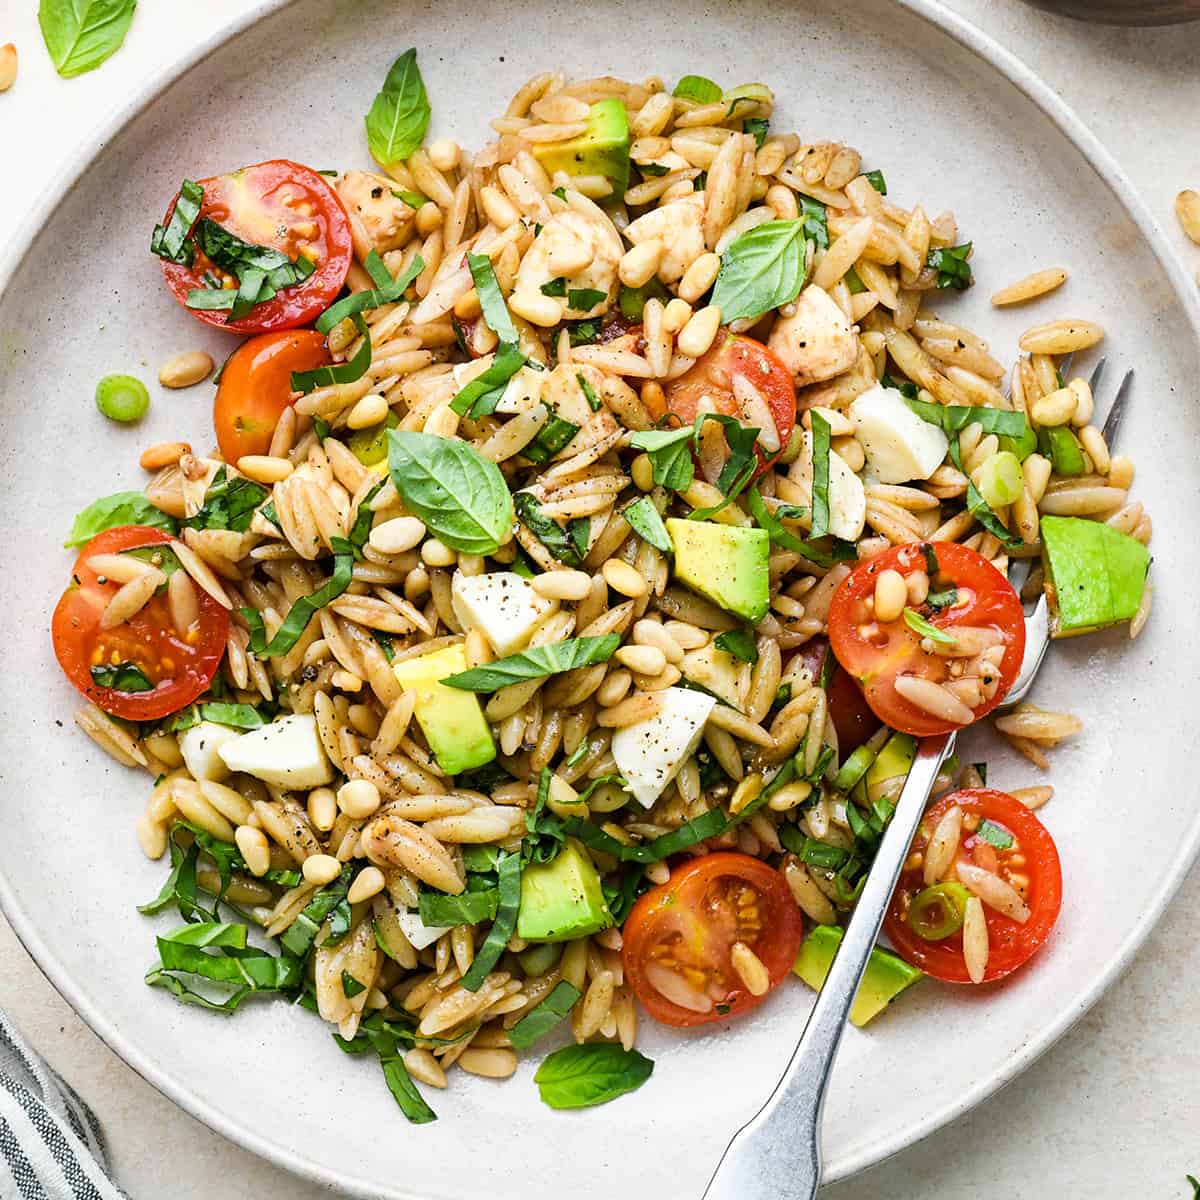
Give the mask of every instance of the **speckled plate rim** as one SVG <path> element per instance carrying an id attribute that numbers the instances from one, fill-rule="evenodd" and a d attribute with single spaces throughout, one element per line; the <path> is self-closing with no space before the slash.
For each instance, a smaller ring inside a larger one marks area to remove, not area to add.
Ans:
<path id="1" fill-rule="evenodd" d="M 972 24 L 934 0 L 892 0 L 947 35 L 999 72 L 1044 113 L 1090 164 L 1118 200 L 1153 250 L 1200 344 L 1200 298 L 1153 216 L 1119 165 L 1068 104 L 1018 58 Z M 1062 1012 L 1040 1028 L 1009 1061 L 962 1094 L 839 1164 L 839 1169 L 825 1178 L 827 1183 L 853 1175 L 905 1149 L 980 1104 L 1020 1074 L 1076 1024 L 1124 970 L 1167 907 L 1200 852 L 1200 812 L 1164 874 L 1153 900 L 1076 1006 Z M 324 1186 L 345 1191 L 348 1182 L 318 1160 L 293 1152 L 233 1121 L 173 1077 L 134 1043 L 118 1032 L 75 985 L 69 966 L 51 953 L 1 870 L 0 906 L 22 944 L 48 980 L 97 1035 L 148 1083 L 211 1129 L 261 1157 Z M 294 0 L 248 0 L 246 10 L 188 52 L 181 60 L 146 78 L 138 89 L 68 161 L 57 182 L 38 197 L 0 260 L 0 299 L 19 266 L 36 248 L 40 231 L 109 140 L 152 105 L 176 81 L 262 19 L 288 6 Z M 370 1198 L 371 1192 L 350 1182 L 354 1194 Z"/>

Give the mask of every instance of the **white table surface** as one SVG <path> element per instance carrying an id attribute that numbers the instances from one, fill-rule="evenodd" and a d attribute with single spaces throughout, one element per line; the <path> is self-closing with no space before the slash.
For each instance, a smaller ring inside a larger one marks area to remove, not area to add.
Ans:
<path id="1" fill-rule="evenodd" d="M 1200 1172 L 1200 1056 L 1196 1036 L 1200 1007 L 1200 943 L 1193 933 L 1193 914 L 1200 905 L 1200 873 L 1196 870 L 1129 970 L 1078 1026 L 1017 1081 L 966 1118 L 858 1178 L 826 1190 L 828 1200 L 891 1200 L 929 1194 L 950 1200 L 996 1195 L 1191 1198 L 1184 1174 Z M 1045 16 L 1013 0 L 948 0 L 950 7 L 975 22 L 1039 71 L 1072 105 L 1122 163 L 1192 272 L 1200 268 L 1200 251 L 1185 240 L 1173 217 L 1173 196 L 1184 186 L 1200 187 L 1200 24 L 1164 30 L 1112 30 Z M 39 1049 L 97 1110 L 106 1126 L 119 1179 L 134 1200 L 207 1200 L 215 1194 L 265 1200 L 313 1200 L 328 1193 L 278 1170 L 218 1137 L 159 1095 L 112 1054 L 49 986 L 0 916 L 0 1003 Z M 15 228 L 33 198 L 136 81 L 237 15 L 240 0 L 143 0 L 124 49 L 97 73 L 67 82 L 55 77 L 37 32 L 34 0 L 0 0 L 0 43 L 15 41 L 22 61 L 16 86 L 0 98 L 0 231 Z"/>

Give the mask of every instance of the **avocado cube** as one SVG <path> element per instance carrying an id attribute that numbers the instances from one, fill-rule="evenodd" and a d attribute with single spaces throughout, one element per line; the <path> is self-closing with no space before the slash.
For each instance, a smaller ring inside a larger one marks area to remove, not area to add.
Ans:
<path id="1" fill-rule="evenodd" d="M 923 972 L 892 953 L 877 947 L 872 952 L 850 1012 L 850 1021 L 857 1027 L 864 1026 L 887 1007 L 898 995 L 923 977 Z M 819 991 L 824 984 L 843 936 L 843 930 L 836 926 L 817 925 L 804 941 L 792 971 L 815 991 Z"/>
<path id="2" fill-rule="evenodd" d="M 517 923 L 517 935 L 529 942 L 559 942 L 586 936 L 610 927 L 615 923 L 604 897 L 599 874 L 583 847 L 577 841 L 569 840 L 555 858 L 547 863 L 527 866 L 521 876 L 521 894 Z"/>
<path id="3" fill-rule="evenodd" d="M 752 624 L 756 624 L 766 615 L 769 605 L 769 534 L 764 530 L 705 521 L 671 518 L 665 521 L 675 549 L 675 576 L 694 591 Z"/>
<path id="4" fill-rule="evenodd" d="M 1131 619 L 1140 607 L 1151 557 L 1147 548 L 1134 538 L 1102 522 L 1069 517 L 1045 516 L 1041 521 L 1046 590 L 1051 612 L 1051 636 L 1064 637 L 1090 632 Z"/>
<path id="5" fill-rule="evenodd" d="M 451 775 L 484 765 L 495 758 L 496 750 L 492 735 L 479 701 L 474 693 L 444 686 L 440 680 L 467 669 L 465 649 L 462 642 L 394 664 L 393 671 L 401 686 L 416 692 L 414 714 L 441 769 Z"/>
<path id="6" fill-rule="evenodd" d="M 562 171 L 569 175 L 602 175 L 612 183 L 612 199 L 620 203 L 628 184 L 630 165 L 629 153 L 630 141 L 627 113 L 623 101 L 612 96 L 591 105 L 585 132 L 568 141 L 533 144 L 533 154 L 549 174 Z"/>

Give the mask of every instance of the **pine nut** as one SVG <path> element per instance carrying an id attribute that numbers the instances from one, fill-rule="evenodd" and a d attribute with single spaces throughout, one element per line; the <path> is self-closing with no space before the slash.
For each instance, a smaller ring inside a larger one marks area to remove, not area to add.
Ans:
<path id="1" fill-rule="evenodd" d="M 237 468 L 241 473 L 256 482 L 270 486 L 289 477 L 293 470 L 291 462 L 285 458 L 266 455 L 249 455 L 238 459 Z"/>
<path id="2" fill-rule="evenodd" d="M 444 139 L 437 139 L 428 146 L 427 151 L 430 160 L 434 167 L 444 172 L 456 169 L 461 160 L 461 149 L 454 140 Z"/>
<path id="3" fill-rule="evenodd" d="M 442 226 L 444 220 L 442 210 L 434 203 L 425 203 L 418 208 L 416 213 L 415 222 L 418 234 L 422 237 L 427 237 Z"/>
<path id="4" fill-rule="evenodd" d="M 342 691 L 355 693 L 361 690 L 363 682 L 359 676 L 344 670 L 335 670 L 331 677 L 331 683 L 334 688 Z"/>
<path id="5" fill-rule="evenodd" d="M 720 270 L 721 260 L 719 255 L 712 252 L 704 253 L 690 265 L 679 282 L 677 290 L 679 297 L 690 304 L 699 299 L 712 287 Z"/>
<path id="6" fill-rule="evenodd" d="M 383 554 L 394 555 L 403 553 L 416 547 L 426 536 L 426 527 L 417 517 L 403 516 L 388 520 L 376 526 L 371 530 L 368 540 L 370 546 Z"/>
<path id="7" fill-rule="evenodd" d="M 502 1048 L 470 1048 L 463 1052 L 457 1060 L 459 1066 L 469 1073 L 486 1078 L 504 1079 L 509 1077 L 515 1072 L 517 1065 L 517 1058 L 513 1050 Z"/>
<path id="8" fill-rule="evenodd" d="M 885 623 L 899 619 L 908 601 L 908 591 L 904 577 L 898 572 L 892 569 L 887 569 L 878 576 L 874 593 L 874 615 L 877 621 Z"/>
<path id="9" fill-rule="evenodd" d="M 636 693 L 597 714 L 596 723 L 600 727 L 619 728 L 651 719 L 658 714 L 663 703 L 657 694 Z"/>
<path id="10" fill-rule="evenodd" d="M 1177 216 L 1185 233 L 1192 242 L 1200 245 L 1200 193 L 1194 190 L 1188 189 L 1180 192 L 1176 199 L 1175 207 Z"/>
<path id="11" fill-rule="evenodd" d="M 328 832 L 333 826 L 337 817 L 337 805 L 336 794 L 329 787 L 319 787 L 310 792 L 307 802 L 307 810 L 310 822 L 318 832 Z"/>
<path id="12" fill-rule="evenodd" d="M 347 893 L 347 899 L 352 905 L 373 897 L 383 890 L 386 882 L 383 873 L 376 866 L 367 866 L 356 876 Z"/>
<path id="13" fill-rule="evenodd" d="M 708 644 L 710 635 L 704 630 L 685 621 L 672 620 L 664 623 L 664 629 L 685 651 L 700 648 Z"/>
<path id="14" fill-rule="evenodd" d="M 651 280 L 657 271 L 664 251 L 664 244 L 660 239 L 654 238 L 643 242 L 626 251 L 620 261 L 618 271 L 621 282 L 630 288 L 640 288 Z"/>
<path id="15" fill-rule="evenodd" d="M 376 785 L 369 780 L 360 778 L 348 781 L 337 791 L 337 805 L 346 815 L 356 820 L 373 815 L 380 807 L 381 797 Z"/>
<path id="16" fill-rule="evenodd" d="M 454 314 L 462 320 L 473 320 L 481 315 L 481 304 L 476 289 L 472 287 L 469 291 L 460 296 L 454 305 Z"/>
<path id="17" fill-rule="evenodd" d="M 650 492 L 654 487 L 652 463 L 646 454 L 639 454 L 633 461 L 631 465 L 631 475 L 636 486 L 643 492 Z"/>
<path id="18" fill-rule="evenodd" d="M 663 329 L 667 334 L 675 335 L 686 326 L 692 315 L 691 305 L 685 300 L 675 297 L 667 303 L 663 316 Z"/>
<path id="19" fill-rule="evenodd" d="M 606 583 L 614 590 L 627 597 L 636 599 L 645 595 L 649 589 L 648 581 L 631 565 L 619 559 L 609 559 L 602 565 L 601 572 Z"/>
<path id="20" fill-rule="evenodd" d="M 597 703 L 606 708 L 610 708 L 621 702 L 627 694 L 632 684 L 632 676 L 628 670 L 617 669 L 609 672 L 595 693 Z"/>
<path id="21" fill-rule="evenodd" d="M 540 327 L 547 328 L 557 325 L 562 317 L 562 307 L 554 298 L 541 295 L 536 292 L 515 292 L 509 299 L 510 310 L 530 323 Z"/>
<path id="22" fill-rule="evenodd" d="M 457 558 L 457 553 L 438 539 L 429 537 L 421 546 L 421 559 L 429 566 L 436 567 L 448 567 L 454 564 Z"/>
<path id="23" fill-rule="evenodd" d="M 662 650 L 654 646 L 644 645 L 626 645 L 618 649 L 614 654 L 614 658 L 635 673 L 653 677 L 663 672 L 667 664 L 666 657 Z"/>
<path id="24" fill-rule="evenodd" d="M 330 855 L 322 853 L 308 856 L 304 861 L 302 868 L 302 873 L 306 881 L 319 886 L 323 886 L 331 882 L 341 874 L 342 865 L 338 859 Z"/>
<path id="25" fill-rule="evenodd" d="M 0 92 L 8 91 L 16 80 L 18 66 L 18 57 L 16 47 L 12 42 L 0 47 Z"/>
<path id="26" fill-rule="evenodd" d="M 262 877 L 270 867 L 270 851 L 267 839 L 261 829 L 246 825 L 239 825 L 235 831 L 235 843 L 252 875 Z"/>
<path id="27" fill-rule="evenodd" d="M 1071 424 L 1079 429 L 1091 423 L 1094 413 L 1094 402 L 1091 387 L 1087 381 L 1080 378 L 1071 381 L 1068 388 L 1077 400 L 1071 419 Z"/>
<path id="28" fill-rule="evenodd" d="M 159 372 L 159 381 L 162 386 L 173 389 L 185 388 L 196 384 L 207 378 L 214 369 L 214 361 L 210 355 L 203 351 L 192 351 L 176 355 L 163 364 Z"/>
<path id="29" fill-rule="evenodd" d="M 662 651 L 667 662 L 674 664 L 681 662 L 684 655 L 684 649 L 666 629 L 659 622 L 647 619 L 637 621 L 633 630 L 634 641 L 640 644 L 654 646 Z"/>
<path id="30" fill-rule="evenodd" d="M 389 406 L 385 397 L 377 393 L 369 393 L 361 398 L 353 407 L 347 416 L 346 423 L 349 428 L 355 430 L 368 428 L 385 420 L 387 416 Z"/>
<path id="31" fill-rule="evenodd" d="M 1089 424 L 1080 429 L 1078 436 L 1081 444 L 1091 459 L 1098 474 L 1104 475 L 1109 473 L 1111 465 L 1109 451 L 1101 432 L 1097 427 Z"/>
<path id="32" fill-rule="evenodd" d="M 546 599 L 575 602 L 582 601 L 590 593 L 592 582 L 591 578 L 586 572 L 569 569 L 553 570 L 537 576 L 529 582 L 536 593 Z"/>
<path id="33" fill-rule="evenodd" d="M 755 997 L 764 995 L 770 989 L 770 978 L 768 970 L 751 948 L 739 940 L 730 947 L 730 961 L 748 991 Z"/>
<path id="34" fill-rule="evenodd" d="M 487 185 L 480 189 L 480 202 L 486 217 L 498 230 L 506 230 L 519 219 L 519 212 L 509 199 L 495 186 Z"/>
<path id="35" fill-rule="evenodd" d="M 1052 465 L 1050 461 L 1039 454 L 1032 454 L 1027 457 L 1022 465 L 1022 470 L 1025 483 L 1033 503 L 1039 503 L 1044 494 L 1052 472 Z"/>
<path id="36" fill-rule="evenodd" d="M 718 306 L 709 305 L 694 314 L 677 337 L 677 347 L 680 353 L 691 358 L 699 358 L 711 347 L 720 326 L 721 314 Z"/>
<path id="37" fill-rule="evenodd" d="M 164 442 L 149 447 L 140 455 L 139 466 L 148 471 L 156 471 L 168 466 L 177 464 L 183 455 L 191 453 L 191 446 L 185 442 Z"/>
<path id="38" fill-rule="evenodd" d="M 1117 455 L 1112 457 L 1109 467 L 1108 476 L 1108 481 L 1111 486 L 1127 489 L 1131 486 L 1134 478 L 1134 467 L 1131 459 L 1124 455 Z"/>

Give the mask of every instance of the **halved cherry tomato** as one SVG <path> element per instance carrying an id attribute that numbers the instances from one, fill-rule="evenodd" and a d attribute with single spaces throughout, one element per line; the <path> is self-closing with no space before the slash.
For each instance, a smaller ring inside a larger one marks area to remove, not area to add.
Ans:
<path id="1" fill-rule="evenodd" d="M 99 554 L 117 554 L 148 546 L 152 551 L 172 541 L 160 528 L 124 525 L 100 533 L 83 547 L 72 571 L 72 583 L 62 595 L 53 615 L 52 631 L 55 655 L 71 683 L 98 707 L 116 716 L 136 721 L 154 720 L 184 708 L 208 688 L 225 652 L 229 623 L 228 612 L 200 588 L 195 589 L 200 615 L 183 634 L 173 627 L 165 588 L 158 593 L 130 620 L 109 630 L 100 628 L 100 617 L 120 585 L 109 579 L 102 581 L 87 561 Z M 127 691 L 98 684 L 92 676 L 92 667 L 116 667 L 130 663 L 153 685 L 152 689 Z"/>
<path id="2" fill-rule="evenodd" d="M 329 363 L 331 359 L 324 336 L 313 330 L 295 330 L 261 335 L 248 340 L 233 353 L 223 368 L 214 401 L 213 419 L 221 454 L 227 462 L 236 463 L 241 456 L 267 454 L 275 426 L 284 410 L 295 401 L 290 380 L 292 371 L 305 371 Z"/>
<path id="3" fill-rule="evenodd" d="M 667 383 L 662 411 L 650 410 L 656 420 L 671 412 L 683 425 L 692 424 L 700 411 L 710 411 L 734 417 L 744 425 L 756 427 L 762 431 L 756 448 L 761 461 L 760 474 L 788 443 L 795 422 L 796 400 L 791 374 L 774 353 L 761 343 L 745 336 L 721 331 L 711 349 L 679 378 Z"/>
<path id="4" fill-rule="evenodd" d="M 1005 577 L 982 556 L 956 543 L 907 543 L 860 563 L 835 591 L 828 619 L 830 642 L 838 661 L 860 685 L 868 703 L 882 722 L 901 732 L 924 736 L 947 732 L 962 726 L 916 705 L 896 691 L 895 680 L 904 675 L 949 685 L 977 721 L 1001 703 L 1019 672 L 1025 647 L 1024 613 L 1019 599 Z M 906 578 L 926 579 L 930 596 L 948 601 L 944 606 L 931 606 L 928 601 L 911 605 L 909 610 L 954 640 L 952 644 L 926 638 L 902 617 L 883 623 L 874 620 L 874 592 L 879 575 L 890 568 Z M 929 554 L 936 558 L 937 571 L 929 578 Z"/>
<path id="5" fill-rule="evenodd" d="M 839 664 L 834 667 L 826 694 L 828 711 L 837 733 L 839 756 L 843 760 L 859 746 L 866 742 L 881 724 L 856 684 Z M 827 639 L 818 635 L 805 643 L 799 652 L 813 679 L 819 679 L 827 654 L 831 653 Z"/>
<path id="6" fill-rule="evenodd" d="M 246 317 L 228 322 L 228 311 L 188 310 L 192 315 L 211 325 L 242 334 L 293 328 L 310 322 L 334 300 L 344 283 L 353 256 L 349 219 L 335 192 L 323 178 L 308 167 L 279 158 L 199 181 L 204 193 L 199 218 L 209 218 L 249 244 L 276 248 L 294 261 L 303 254 L 316 268 L 303 282 L 283 289 L 272 299 L 259 303 Z M 162 261 L 166 281 L 177 301 L 186 307 L 188 292 L 208 286 L 202 277 L 207 273 L 221 277 L 221 273 L 198 248 L 192 266 Z M 163 222 L 168 222 L 176 200 L 172 201 Z M 225 278 L 226 286 L 237 286 L 230 276 Z"/>
<path id="7" fill-rule="evenodd" d="M 992 870 L 1021 893 L 1031 915 L 1021 923 L 983 903 L 989 946 L 984 983 L 1004 977 L 1023 965 L 1046 941 L 1060 913 L 1062 894 L 1061 865 L 1053 837 L 1034 813 L 1009 794 L 992 789 L 966 789 L 944 796 L 925 814 L 912 844 L 909 862 L 901 876 L 883 925 L 895 949 L 909 962 L 943 982 L 970 983 L 964 957 L 961 928 L 941 939 L 928 940 L 915 931 L 908 917 L 913 900 L 925 890 L 923 865 L 916 865 L 915 855 L 923 854 L 939 821 L 953 805 L 963 811 L 963 830 L 950 880 L 956 879 L 957 864 L 965 862 Z M 991 822 L 993 840 L 1013 839 L 1010 846 L 1000 848 L 977 833 L 984 820 Z"/>
<path id="8" fill-rule="evenodd" d="M 788 974 L 798 953 L 803 931 L 802 918 L 783 876 L 761 861 L 741 853 L 719 852 L 696 858 L 676 867 L 668 881 L 644 894 L 634 906 L 624 926 L 622 960 L 626 979 L 650 1015 L 660 1022 L 677 1027 L 694 1026 L 744 1014 L 759 1005 Z M 770 981 L 762 994 L 752 995 L 733 965 L 730 952 L 737 942 L 749 948 L 766 969 Z"/>

